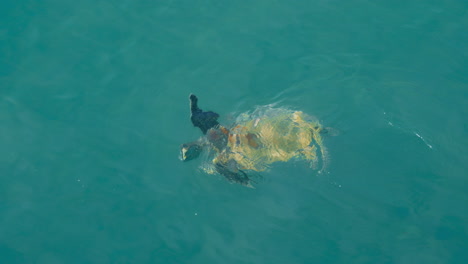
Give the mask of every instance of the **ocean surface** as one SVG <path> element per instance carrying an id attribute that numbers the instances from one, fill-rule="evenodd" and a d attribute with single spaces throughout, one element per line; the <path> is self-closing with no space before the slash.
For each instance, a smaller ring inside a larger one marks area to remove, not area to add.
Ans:
<path id="1" fill-rule="evenodd" d="M 330 0 L 298 1 L 258 0 L 253 1 L 123 0 L 43 0 L 5 0 L 0 3 L 0 263 L 166 263 L 266 263 L 270 264 L 323 263 L 468 263 L 468 2 L 461 0 L 435 1 L 406 1 Z M 189 122 L 189 93 L 197 94 L 201 109 L 219 112 L 221 124 L 231 123 L 238 114 L 270 104 L 307 113 L 338 133 L 323 140 L 330 157 L 330 165 L 322 174 L 299 161 L 274 164 L 253 189 L 230 183 L 221 176 L 203 173 L 199 160 L 179 161 L 179 144 L 195 140 L 203 134 Z"/>

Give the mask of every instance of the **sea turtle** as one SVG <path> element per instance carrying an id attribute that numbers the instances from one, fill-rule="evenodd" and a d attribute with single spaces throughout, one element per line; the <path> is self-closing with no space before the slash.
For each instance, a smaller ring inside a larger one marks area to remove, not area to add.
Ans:
<path id="1" fill-rule="evenodd" d="M 199 156 L 204 149 L 211 152 L 209 165 L 204 168 L 206 172 L 211 173 L 217 172 L 223 175 L 230 181 L 251 187 L 250 178 L 245 171 L 263 171 L 269 168 L 271 163 L 280 162 L 285 162 L 294 158 L 310 161 L 311 166 L 316 168 L 321 159 L 321 171 L 325 168 L 327 160 L 327 153 L 322 140 L 322 134 L 326 131 L 318 121 L 300 111 L 296 111 L 283 108 L 276 108 L 270 105 L 259 107 L 252 112 L 243 113 L 236 120 L 233 126 L 225 127 L 216 122 L 219 115 L 211 111 L 205 112 L 198 107 L 198 98 L 191 93 L 190 97 L 191 119 L 193 124 L 201 129 L 205 136 L 194 142 L 182 144 L 181 149 L 181 159 L 185 161 L 191 160 Z"/>

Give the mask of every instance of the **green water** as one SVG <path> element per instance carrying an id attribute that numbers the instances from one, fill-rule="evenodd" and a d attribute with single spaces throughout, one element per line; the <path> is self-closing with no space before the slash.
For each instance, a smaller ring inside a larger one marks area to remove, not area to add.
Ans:
<path id="1" fill-rule="evenodd" d="M 0 263 L 427 263 L 468 263 L 468 191 L 467 115 L 468 111 L 468 5 L 466 1 L 324 1 L 181 1 L 177 0 L 131 1 L 4 0 L 0 5 Z M 339 135 L 325 139 L 331 161 L 327 173 L 319 174 L 300 162 L 280 164 L 263 174 L 265 180 L 252 189 L 228 183 L 219 176 L 203 174 L 198 161 L 183 163 L 178 160 L 179 144 L 199 138 L 200 133 L 189 121 L 188 96 L 190 92 L 198 94 L 201 108 L 218 112 L 222 123 L 228 123 L 239 113 L 270 103 L 303 111 L 318 118 L 323 124 L 339 131 Z"/>

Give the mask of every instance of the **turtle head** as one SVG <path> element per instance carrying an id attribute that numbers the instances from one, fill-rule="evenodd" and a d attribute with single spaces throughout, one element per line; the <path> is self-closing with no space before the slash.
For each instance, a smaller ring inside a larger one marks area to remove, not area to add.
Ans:
<path id="1" fill-rule="evenodd" d="M 192 142 L 188 143 L 182 144 L 180 148 L 181 148 L 180 159 L 183 161 L 187 161 L 192 160 L 198 157 L 202 151 L 202 146 L 201 142 Z"/>

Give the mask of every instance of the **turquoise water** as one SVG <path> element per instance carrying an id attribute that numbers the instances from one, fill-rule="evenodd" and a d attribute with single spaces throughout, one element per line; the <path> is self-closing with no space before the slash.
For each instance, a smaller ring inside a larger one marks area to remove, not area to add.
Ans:
<path id="1" fill-rule="evenodd" d="M 108 1 L 20 0 L 1 2 L 0 14 L 0 263 L 467 263 L 468 183 L 467 119 L 468 109 L 467 1 L 438 1 L 178 1 Z M 228 183 L 219 176 L 204 174 L 198 161 L 183 163 L 178 159 L 179 144 L 199 138 L 200 132 L 189 121 L 188 95 L 192 92 L 198 95 L 202 109 L 219 112 L 221 123 L 228 123 L 240 113 L 271 103 L 305 112 L 316 117 L 326 126 L 335 128 L 340 135 L 324 139 L 331 159 L 326 173 L 319 174 L 300 162 L 279 164 L 263 174 L 264 180 L 251 189 Z"/>

